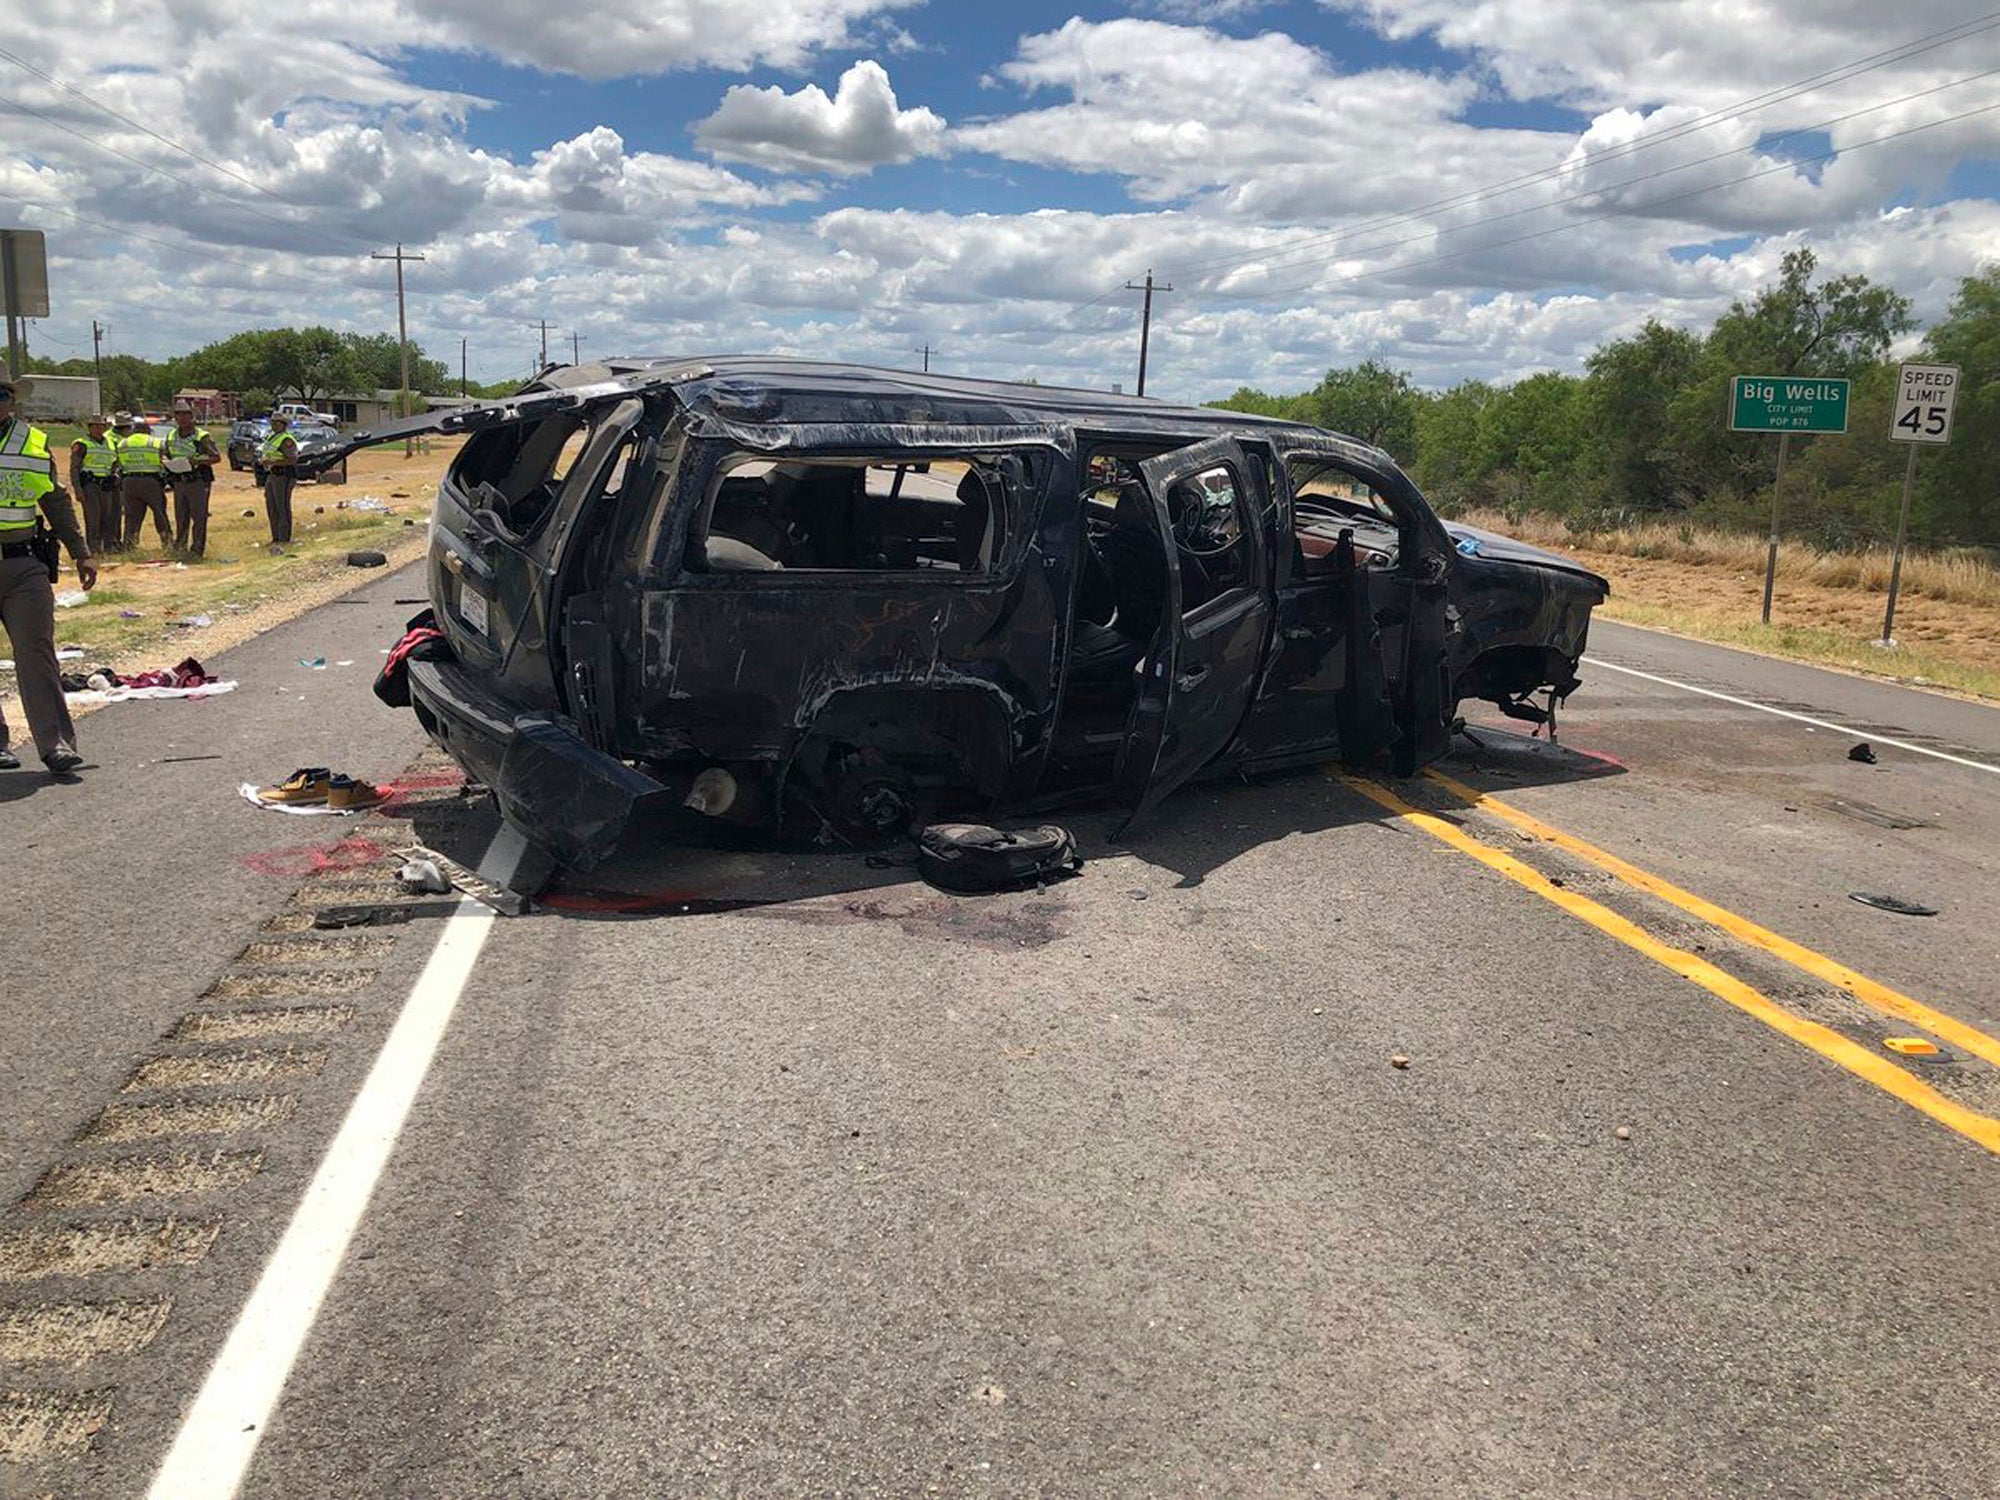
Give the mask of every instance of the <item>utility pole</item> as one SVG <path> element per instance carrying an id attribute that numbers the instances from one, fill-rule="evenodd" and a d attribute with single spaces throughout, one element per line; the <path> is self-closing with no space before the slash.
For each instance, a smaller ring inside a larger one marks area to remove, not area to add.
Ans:
<path id="1" fill-rule="evenodd" d="M 1143 285 L 1128 281 L 1124 289 L 1144 291 L 1141 344 L 1136 394 L 1142 398 L 1145 394 L 1152 304 L 1155 292 L 1170 292 L 1175 289 L 1169 284 L 1155 284 L 1153 272 L 1149 267 Z"/>
<path id="2" fill-rule="evenodd" d="M 468 366 L 467 361 L 468 341 L 467 337 L 461 337 L 461 397 L 465 398 L 469 396 Z"/>
<path id="3" fill-rule="evenodd" d="M 538 324 L 540 335 L 540 350 L 538 370 L 546 368 L 548 364 L 548 333 L 550 325 L 547 319 L 541 319 Z"/>
<path id="4" fill-rule="evenodd" d="M 581 365 L 580 349 L 581 341 L 579 332 L 573 331 L 571 335 L 572 343 L 572 365 Z"/>
<path id="5" fill-rule="evenodd" d="M 97 320 L 93 318 L 93 353 L 95 376 L 98 383 L 98 405 L 100 409 L 104 406 L 102 360 L 102 343 L 106 328 Z"/>
<path id="6" fill-rule="evenodd" d="M 424 261 L 425 255 L 404 252 L 400 241 L 393 254 L 375 253 L 370 258 L 376 260 L 393 260 L 396 264 L 400 366 L 400 386 L 398 398 L 398 415 L 406 418 L 409 414 L 410 380 L 409 373 L 409 346 L 407 332 L 404 269 L 405 261 Z M 405 457 L 409 457 L 414 451 L 414 441 L 406 437 Z"/>
<path id="7" fill-rule="evenodd" d="M 913 349 L 912 352 L 919 352 L 923 360 L 922 368 L 924 373 L 928 373 L 930 369 L 930 358 L 933 352 L 942 352 L 933 350 L 932 346 L 927 343 L 919 349 Z"/>

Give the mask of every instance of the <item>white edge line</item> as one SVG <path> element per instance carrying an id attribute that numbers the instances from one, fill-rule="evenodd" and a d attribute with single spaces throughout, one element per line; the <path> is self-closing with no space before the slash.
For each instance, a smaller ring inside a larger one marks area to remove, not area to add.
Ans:
<path id="1" fill-rule="evenodd" d="M 343 1262 L 495 920 L 492 910 L 467 897 L 449 919 L 332 1143 L 206 1377 L 151 1485 L 148 1500 L 231 1500 L 248 1470 L 265 1427 Z"/>
<path id="2" fill-rule="evenodd" d="M 2000 774 L 2000 766 L 1975 761 L 1906 741 L 1764 704 L 1718 691 L 1697 686 L 1589 656 L 1584 659 L 1587 664 L 1704 696 L 1842 734 L 1851 734 L 1863 739 L 1992 774 Z"/>

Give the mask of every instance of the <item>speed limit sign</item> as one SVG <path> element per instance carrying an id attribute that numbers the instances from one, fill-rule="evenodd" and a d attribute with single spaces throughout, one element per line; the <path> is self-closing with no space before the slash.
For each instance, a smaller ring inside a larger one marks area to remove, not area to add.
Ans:
<path id="1" fill-rule="evenodd" d="M 1923 364 L 1903 364 L 1899 369 L 1890 436 L 1893 441 L 1942 445 L 1949 441 L 1953 408 L 1961 371 L 1955 366 Z"/>

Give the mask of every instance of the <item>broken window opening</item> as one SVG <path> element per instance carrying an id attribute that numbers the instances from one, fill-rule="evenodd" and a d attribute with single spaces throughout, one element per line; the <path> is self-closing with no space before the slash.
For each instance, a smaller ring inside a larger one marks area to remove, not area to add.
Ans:
<path id="1" fill-rule="evenodd" d="M 1339 463 L 1319 455 L 1296 454 L 1289 457 L 1286 466 L 1293 497 L 1293 524 L 1305 576 L 1331 576 L 1336 570 L 1336 553 L 1341 532 L 1352 530 L 1358 567 L 1387 569 L 1394 568 L 1400 556 L 1402 524 L 1390 502 L 1369 481 Z"/>
<path id="2" fill-rule="evenodd" d="M 1021 458 L 990 455 L 816 457 L 778 460 L 747 453 L 733 456 L 722 463 L 698 518 L 688 555 L 691 571 L 713 573 L 915 572 L 930 575 L 981 577 L 995 575 L 1026 486 Z"/>

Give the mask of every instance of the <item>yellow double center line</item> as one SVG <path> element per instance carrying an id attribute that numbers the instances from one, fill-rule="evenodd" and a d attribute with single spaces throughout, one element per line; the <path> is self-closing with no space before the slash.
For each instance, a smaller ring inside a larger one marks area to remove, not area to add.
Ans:
<path id="1" fill-rule="evenodd" d="M 1887 1058 L 1825 1026 L 1792 1014 L 1750 985 L 1698 955 L 1665 943 L 1617 912 L 1557 883 L 1531 866 L 1438 817 L 1416 808 L 1383 785 L 1341 772 L 1330 772 L 1333 778 L 1383 807 L 1398 819 L 1456 849 L 1687 980 L 1996 1154 L 2000 1154 L 2000 1121 L 1965 1108 Z M 1476 809 L 1491 814 L 1653 896 L 1663 899 L 1743 942 L 1782 959 L 1891 1015 L 1989 1062 L 2000 1066 L 2000 1041 L 1622 860 L 1437 772 L 1425 774 Z"/>

